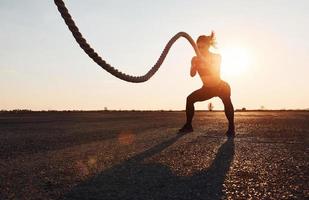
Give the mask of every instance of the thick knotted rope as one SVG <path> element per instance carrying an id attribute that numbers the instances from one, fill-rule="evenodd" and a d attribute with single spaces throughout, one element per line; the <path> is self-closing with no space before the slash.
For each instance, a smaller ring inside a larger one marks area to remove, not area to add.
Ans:
<path id="1" fill-rule="evenodd" d="M 126 81 L 136 83 L 144 82 L 150 79 L 157 71 L 160 67 L 167 55 L 170 49 L 177 39 L 183 37 L 187 39 L 194 49 L 196 54 L 199 56 L 199 52 L 197 47 L 194 41 L 190 36 L 190 35 L 184 32 L 179 32 L 169 40 L 161 54 L 159 58 L 155 64 L 145 75 L 139 76 L 132 76 L 119 71 L 113 67 L 100 57 L 95 51 L 87 42 L 80 32 L 74 21 L 68 11 L 63 1 L 64 0 L 54 0 L 54 1 L 61 15 L 75 39 L 79 45 L 91 59 L 108 72 L 120 79 Z"/>

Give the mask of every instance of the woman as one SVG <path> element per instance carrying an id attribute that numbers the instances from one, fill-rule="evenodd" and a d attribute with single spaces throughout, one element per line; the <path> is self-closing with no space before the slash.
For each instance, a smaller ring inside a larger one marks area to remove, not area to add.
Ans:
<path id="1" fill-rule="evenodd" d="M 200 52 L 200 57 L 193 57 L 191 62 L 191 66 L 190 75 L 193 77 L 198 73 L 203 83 L 203 87 L 193 92 L 187 97 L 186 106 L 186 115 L 187 119 L 186 123 L 178 132 L 193 132 L 192 121 L 194 114 L 194 102 L 204 101 L 210 99 L 214 97 L 219 97 L 223 101 L 225 112 L 227 118 L 229 123 L 228 128 L 226 135 L 230 137 L 235 135 L 234 118 L 234 109 L 230 98 L 231 94 L 231 90 L 229 84 L 220 78 L 220 73 L 221 55 L 212 53 L 209 50 L 210 46 L 215 46 L 215 36 L 213 31 L 210 36 L 203 35 L 198 38 L 196 43 L 198 48 Z"/>

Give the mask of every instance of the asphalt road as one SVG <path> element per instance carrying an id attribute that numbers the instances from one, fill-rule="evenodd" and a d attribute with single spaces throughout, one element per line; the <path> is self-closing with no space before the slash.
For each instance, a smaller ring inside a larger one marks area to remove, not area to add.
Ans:
<path id="1" fill-rule="evenodd" d="M 224 135 L 228 125 L 223 112 L 197 112 L 194 119 L 195 132 L 179 136 L 176 131 L 182 126 L 185 119 L 185 112 L 56 112 L 52 113 L 0 113 L 0 199 L 142 199 L 309 199 L 309 112 L 237 112 L 235 116 L 236 126 L 236 137 L 228 140 Z"/>

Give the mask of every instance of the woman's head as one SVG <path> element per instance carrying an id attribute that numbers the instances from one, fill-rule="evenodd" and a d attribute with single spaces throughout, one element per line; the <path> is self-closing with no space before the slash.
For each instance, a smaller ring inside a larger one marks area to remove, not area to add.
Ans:
<path id="1" fill-rule="evenodd" d="M 212 30 L 211 35 L 208 36 L 204 35 L 199 36 L 196 42 L 198 47 L 200 51 L 208 51 L 209 47 L 211 46 L 215 47 L 216 43 L 215 38 L 215 34 Z"/>

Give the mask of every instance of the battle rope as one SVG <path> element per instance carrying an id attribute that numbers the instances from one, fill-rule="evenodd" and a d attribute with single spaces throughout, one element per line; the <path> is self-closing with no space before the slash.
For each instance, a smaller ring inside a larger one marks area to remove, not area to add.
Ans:
<path id="1" fill-rule="evenodd" d="M 119 71 L 113 67 L 101 58 L 95 51 L 87 42 L 80 32 L 74 21 L 68 11 L 63 1 L 64 0 L 54 0 L 54 4 L 55 3 L 61 15 L 68 27 L 75 39 L 79 45 L 91 59 L 108 72 L 120 79 L 126 81 L 136 83 L 144 82 L 151 78 L 157 71 L 160 67 L 167 55 L 171 47 L 178 38 L 183 37 L 187 39 L 194 49 L 197 56 L 199 56 L 199 52 L 197 47 L 194 41 L 190 36 L 190 35 L 184 32 L 179 32 L 169 40 L 161 54 L 159 58 L 155 64 L 145 75 L 139 76 L 132 76 Z"/>

